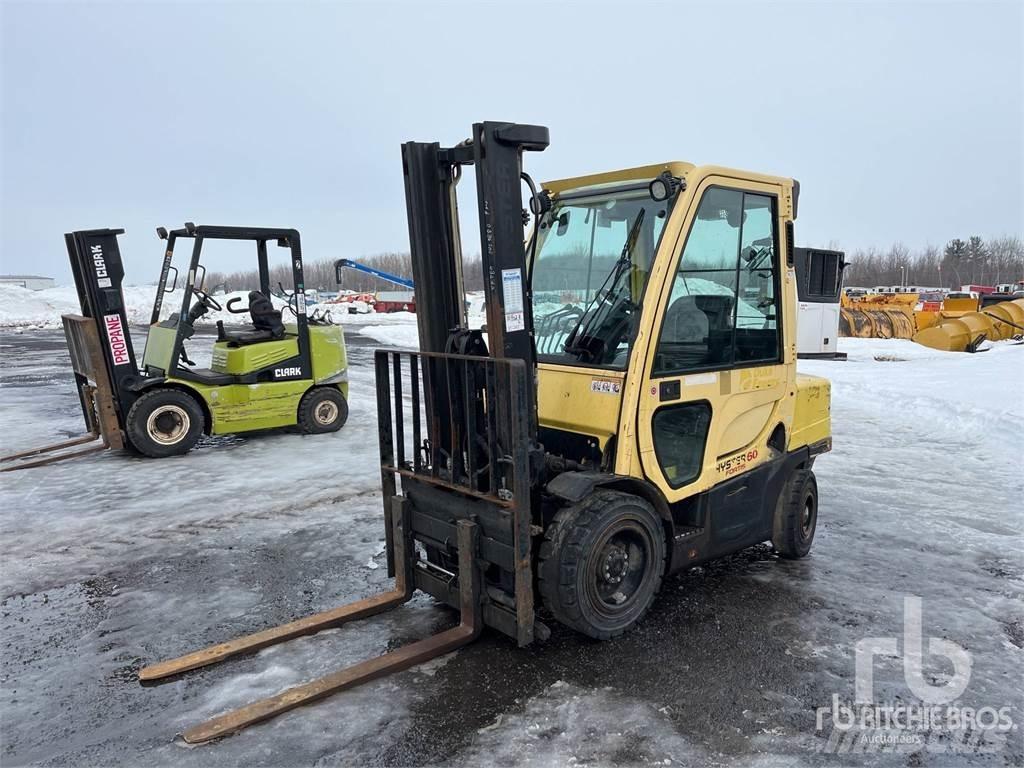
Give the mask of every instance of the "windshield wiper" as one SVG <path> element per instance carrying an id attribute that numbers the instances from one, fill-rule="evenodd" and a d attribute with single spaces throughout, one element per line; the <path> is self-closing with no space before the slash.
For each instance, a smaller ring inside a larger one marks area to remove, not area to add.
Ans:
<path id="1" fill-rule="evenodd" d="M 566 353 L 577 355 L 581 360 L 585 357 L 596 357 L 591 330 L 599 326 L 597 320 L 600 316 L 603 324 L 616 313 L 613 312 L 621 302 L 612 298 L 619 293 L 619 283 L 624 275 L 628 275 L 632 266 L 632 256 L 646 212 L 646 208 L 641 208 L 628 234 L 619 258 L 566 338 L 563 348 Z M 606 307 L 607 311 L 602 314 L 601 310 Z"/>

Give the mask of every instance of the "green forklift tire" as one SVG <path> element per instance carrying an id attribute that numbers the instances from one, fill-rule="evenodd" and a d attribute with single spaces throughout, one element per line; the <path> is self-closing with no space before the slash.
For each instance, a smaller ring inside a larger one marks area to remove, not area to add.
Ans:
<path id="1" fill-rule="evenodd" d="M 126 431 L 128 439 L 132 446 L 143 455 L 156 458 L 184 454 L 195 445 L 203 433 L 204 421 L 203 411 L 194 397 L 178 389 L 160 388 L 146 392 L 131 406 L 126 421 Z"/>
<path id="2" fill-rule="evenodd" d="M 334 432 L 340 430 L 347 420 L 348 414 L 348 407 L 345 398 L 337 388 L 329 386 L 311 388 L 302 398 L 299 405 L 297 419 L 298 426 L 305 434 L 320 434 Z"/>

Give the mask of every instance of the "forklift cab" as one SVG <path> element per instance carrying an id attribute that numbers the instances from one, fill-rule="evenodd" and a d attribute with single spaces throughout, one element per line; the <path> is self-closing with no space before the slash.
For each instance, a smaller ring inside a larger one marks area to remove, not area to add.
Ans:
<path id="1" fill-rule="evenodd" d="M 300 235 L 296 230 L 192 225 L 187 222 L 184 228 L 170 231 L 158 227 L 157 235 L 167 243 L 143 360 L 143 371 L 150 377 L 173 377 L 207 385 L 247 384 L 293 378 L 312 378 L 310 323 L 305 311 Z M 206 266 L 202 263 L 203 246 L 207 240 L 255 242 L 260 289 L 249 293 L 246 306 L 238 296 L 222 303 L 205 289 Z M 226 330 L 223 321 L 217 321 L 217 337 L 209 367 L 199 367 L 189 357 L 186 342 L 194 336 L 196 323 L 212 311 L 249 315 L 250 325 Z M 286 309 L 290 317 L 286 326 L 282 310 L 273 306 L 271 296 L 267 245 L 270 240 L 289 250 L 293 284 Z M 183 276 L 174 264 L 175 248 L 179 239 L 192 239 L 192 250 Z M 164 303 L 174 301 L 176 309 L 163 318 Z M 288 363 L 265 371 L 267 363 Z"/>

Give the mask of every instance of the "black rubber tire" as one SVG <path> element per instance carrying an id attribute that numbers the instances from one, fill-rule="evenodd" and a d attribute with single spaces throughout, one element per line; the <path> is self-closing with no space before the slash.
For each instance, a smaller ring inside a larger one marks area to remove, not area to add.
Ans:
<path id="1" fill-rule="evenodd" d="M 605 640 L 621 635 L 636 625 L 650 607 L 661 584 L 665 568 L 666 546 L 662 522 L 649 502 L 635 495 L 609 490 L 596 490 L 583 500 L 559 511 L 545 532 L 538 556 L 538 589 L 548 611 L 561 623 L 592 638 Z M 607 578 L 609 560 L 616 552 L 639 551 L 641 545 L 646 550 L 639 573 L 632 576 L 638 582 L 626 596 L 619 590 L 610 597 L 622 596 L 622 603 L 612 606 L 600 596 L 601 589 L 614 588 L 614 584 L 601 578 L 602 565 Z M 623 541 L 634 541 L 629 550 L 612 544 Z"/>
<path id="2" fill-rule="evenodd" d="M 810 469 L 803 468 L 795 470 L 780 494 L 777 504 L 774 518 L 772 542 L 775 549 L 781 557 L 789 559 L 798 559 L 807 555 L 811 548 L 815 534 L 818 512 L 818 491 L 814 474 Z"/>
<path id="3" fill-rule="evenodd" d="M 126 435 L 132 447 L 138 452 L 148 457 L 159 458 L 187 453 L 198 441 L 203 433 L 205 419 L 203 411 L 195 397 L 181 390 L 170 388 L 158 388 L 146 392 L 131 406 L 126 421 Z"/>
<path id="4" fill-rule="evenodd" d="M 303 396 L 298 407 L 297 422 L 301 430 L 307 434 L 323 434 L 339 431 L 347 421 L 349 411 L 345 398 L 337 388 L 330 386 L 322 386 L 310 389 Z"/>

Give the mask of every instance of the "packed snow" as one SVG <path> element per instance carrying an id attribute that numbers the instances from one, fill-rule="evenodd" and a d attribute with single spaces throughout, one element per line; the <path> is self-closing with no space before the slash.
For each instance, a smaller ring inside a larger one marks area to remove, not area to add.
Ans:
<path id="1" fill-rule="evenodd" d="M 4 764 L 280 765 L 285 764 L 497 764 L 508 766 L 587 764 L 836 765 L 814 728 L 814 708 L 853 694 L 853 647 L 862 638 L 900 634 L 904 594 L 923 596 L 925 631 L 969 648 L 974 665 L 964 704 L 1013 708 L 1016 723 L 1024 722 L 1018 679 L 1024 659 L 1024 521 L 1021 509 L 1024 346 L 1001 342 L 975 355 L 938 352 L 904 341 L 840 339 L 847 362 L 801 361 L 800 369 L 832 380 L 834 450 L 816 462 L 822 509 L 814 551 L 802 562 L 778 561 L 765 546 L 669 579 L 641 627 L 612 643 L 592 643 L 556 626 L 551 641 L 523 650 L 494 632 L 458 653 L 322 701 L 208 747 L 186 750 L 174 734 L 206 718 L 449 626 L 455 617 L 422 595 L 395 612 L 282 645 L 151 688 L 140 688 L 134 677 L 139 666 L 386 589 L 371 345 L 415 346 L 415 314 L 341 317 L 349 343 L 351 416 L 335 436 L 302 436 L 288 431 L 208 440 L 187 456 L 157 461 L 111 453 L 3 476 L 0 492 L 2 670 L 0 696 Z M 3 453 L 61 439 L 82 430 L 61 332 L 22 329 L 2 332 Z M 909 696 L 899 663 L 880 663 L 875 677 L 880 697 Z M 1024 759 L 1018 738 L 995 761 L 1014 765 Z M 880 754 L 869 763 L 906 765 L 908 755 Z M 988 755 L 966 754 L 955 762 L 989 764 Z M 192 340 L 194 349 L 213 342 L 208 330 Z"/>

